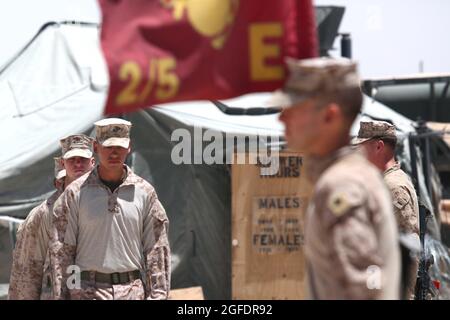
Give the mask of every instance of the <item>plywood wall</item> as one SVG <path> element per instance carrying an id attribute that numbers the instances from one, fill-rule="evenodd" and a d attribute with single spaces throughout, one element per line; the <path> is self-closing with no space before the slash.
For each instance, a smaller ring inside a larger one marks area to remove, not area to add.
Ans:
<path id="1" fill-rule="evenodd" d="M 232 299 L 301 299 L 305 297 L 305 273 L 303 243 L 304 214 L 311 188 L 304 174 L 304 159 L 301 154 L 285 152 L 280 154 L 279 169 L 275 175 L 269 176 L 261 176 L 261 167 L 257 164 L 232 164 Z M 255 154 L 249 154 L 246 163 L 254 162 Z"/>

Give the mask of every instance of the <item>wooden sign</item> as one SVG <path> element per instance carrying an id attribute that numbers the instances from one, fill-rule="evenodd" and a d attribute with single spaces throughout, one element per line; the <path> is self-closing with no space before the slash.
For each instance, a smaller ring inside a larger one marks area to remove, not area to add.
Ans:
<path id="1" fill-rule="evenodd" d="M 301 299 L 305 297 L 305 273 L 303 245 L 304 241 L 304 215 L 311 189 L 303 171 L 304 165 L 304 159 L 300 153 L 285 152 L 280 154 L 278 171 L 274 175 L 266 176 L 261 174 L 261 166 L 257 164 L 232 164 L 232 299 Z M 250 154 L 247 163 L 255 163 L 254 158 L 257 154 Z"/>

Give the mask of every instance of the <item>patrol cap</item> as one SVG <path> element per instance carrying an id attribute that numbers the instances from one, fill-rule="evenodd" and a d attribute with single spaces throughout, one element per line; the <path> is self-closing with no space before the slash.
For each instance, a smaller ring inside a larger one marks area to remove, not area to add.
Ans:
<path id="1" fill-rule="evenodd" d="M 310 97 L 331 94 L 346 89 L 360 88 L 360 80 L 357 71 L 357 65 L 355 62 L 345 58 L 334 58 L 323 57 L 298 60 L 291 58 L 287 58 L 286 63 L 289 70 L 289 76 L 284 86 L 281 90 L 277 90 L 269 100 L 268 105 L 286 108 L 294 105 Z"/>
<path id="2" fill-rule="evenodd" d="M 353 145 L 361 144 L 362 143 L 375 138 L 381 139 L 385 138 L 386 139 L 390 139 L 395 141 L 397 140 L 395 126 L 387 122 L 381 121 L 373 121 L 363 122 L 363 120 L 360 124 L 360 128 L 357 137 L 354 138 L 352 142 Z"/>
<path id="3" fill-rule="evenodd" d="M 54 173 L 55 179 L 59 180 L 60 179 L 66 176 L 66 171 L 63 166 L 61 159 L 61 157 L 54 157 Z"/>
<path id="4" fill-rule="evenodd" d="M 60 144 L 62 149 L 62 159 L 66 159 L 77 156 L 85 158 L 91 158 L 93 153 L 92 152 L 93 139 L 83 134 L 74 134 L 76 135 L 71 135 L 64 138 L 60 140 Z"/>
<path id="5" fill-rule="evenodd" d="M 114 146 L 118 146 L 124 148 L 128 148 L 130 141 L 130 134 L 131 122 L 118 118 L 107 118 L 102 120 L 101 120 L 94 123 L 96 127 L 96 136 L 97 142 L 106 147 Z"/>

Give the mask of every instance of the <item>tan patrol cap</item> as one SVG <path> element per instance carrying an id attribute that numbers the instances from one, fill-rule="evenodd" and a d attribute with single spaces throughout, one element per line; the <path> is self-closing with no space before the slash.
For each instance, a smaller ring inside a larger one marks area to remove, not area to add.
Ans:
<path id="1" fill-rule="evenodd" d="M 58 180 L 66 176 L 66 171 L 63 166 L 61 159 L 61 157 L 54 157 L 54 175 L 57 180 Z"/>
<path id="2" fill-rule="evenodd" d="M 77 156 L 85 158 L 91 158 L 93 153 L 92 154 L 93 139 L 83 134 L 74 134 L 76 135 L 71 135 L 64 138 L 60 140 L 60 144 L 62 149 L 62 159 L 66 159 Z"/>
<path id="3" fill-rule="evenodd" d="M 94 123 L 96 127 L 96 136 L 97 142 L 106 147 L 117 146 L 124 148 L 128 148 L 130 141 L 130 129 L 132 125 L 131 122 L 118 118 L 107 118 Z"/>
<path id="4" fill-rule="evenodd" d="M 338 92 L 340 90 L 354 88 L 360 88 L 360 80 L 357 71 L 357 65 L 355 62 L 345 58 L 334 58 L 323 57 L 298 60 L 291 58 L 287 58 L 286 61 L 290 74 L 284 86 L 281 90 L 277 90 L 270 99 L 267 105 L 286 108 L 294 105 L 310 97 L 324 95 L 328 93 Z"/>
<path id="5" fill-rule="evenodd" d="M 397 138 L 396 133 L 395 126 L 387 122 L 381 121 L 371 121 L 367 122 L 361 122 L 359 131 L 358 136 L 353 139 L 352 144 L 355 145 L 360 144 L 366 141 L 376 138 L 380 139 L 385 138 L 396 140 Z"/>

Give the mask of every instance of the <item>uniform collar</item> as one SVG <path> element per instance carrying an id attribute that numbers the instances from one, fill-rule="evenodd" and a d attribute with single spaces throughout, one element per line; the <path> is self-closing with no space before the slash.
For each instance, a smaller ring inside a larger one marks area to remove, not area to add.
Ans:
<path id="1" fill-rule="evenodd" d="M 65 183 L 64 179 L 66 178 L 64 178 L 58 179 L 58 182 L 61 182 L 57 184 L 56 191 L 60 193 L 64 192 L 65 187 Z"/>
<path id="2" fill-rule="evenodd" d="M 52 194 L 46 201 L 47 205 L 53 205 L 53 204 L 59 197 L 63 192 L 64 190 L 61 188 L 57 188 Z"/>
<path id="3" fill-rule="evenodd" d="M 386 170 L 384 171 L 383 176 L 385 176 L 395 171 L 400 169 L 400 165 L 397 161 L 395 164 Z"/>
<path id="4" fill-rule="evenodd" d="M 306 172 L 307 178 L 311 181 L 309 182 L 315 183 L 319 178 L 324 171 L 334 163 L 347 156 L 353 154 L 359 154 L 363 155 L 363 151 L 361 151 L 361 148 L 356 148 L 353 146 L 345 145 L 347 146 L 342 147 L 331 154 L 322 157 L 314 156 L 310 156 L 306 158 Z"/>
<path id="5" fill-rule="evenodd" d="M 123 181 L 118 187 L 122 186 L 134 184 L 137 176 L 134 173 L 131 168 L 126 165 L 124 165 L 125 173 L 125 178 Z M 98 169 L 98 164 L 95 169 L 91 172 L 86 182 L 87 184 L 92 185 L 104 185 L 99 176 Z"/>

